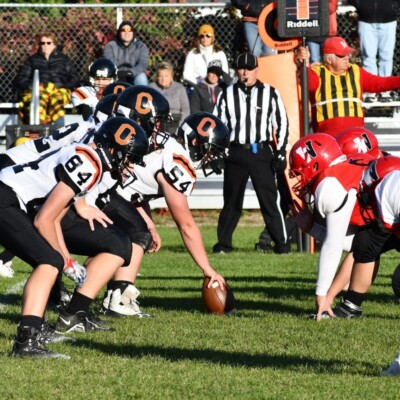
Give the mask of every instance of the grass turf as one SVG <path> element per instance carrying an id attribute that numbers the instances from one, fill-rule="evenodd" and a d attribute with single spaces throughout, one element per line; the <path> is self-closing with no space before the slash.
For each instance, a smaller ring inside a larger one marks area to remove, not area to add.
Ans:
<path id="1" fill-rule="evenodd" d="M 155 318 L 142 319 L 128 318 L 111 320 L 117 331 L 110 333 L 74 334 L 78 341 L 72 344 L 51 344 L 49 348 L 71 355 L 71 360 L 31 360 L 10 358 L 10 351 L 19 318 L 22 284 L 31 269 L 19 260 L 14 260 L 16 274 L 13 279 L 0 279 L 0 358 L 1 368 L 0 399 L 111 399 L 115 398 L 140 399 L 398 399 L 398 382 L 396 378 L 383 378 L 378 376 L 391 362 L 399 348 L 398 331 L 398 305 L 392 294 L 389 278 L 396 265 L 397 253 L 389 253 L 382 258 L 381 270 L 364 306 L 365 317 L 359 320 L 327 320 L 317 323 L 306 317 L 313 309 L 313 292 L 318 254 L 293 253 L 287 255 L 263 254 L 253 251 L 261 226 L 239 226 L 235 233 L 235 253 L 210 256 L 211 262 L 228 280 L 235 293 L 238 311 L 235 316 L 215 316 L 204 313 L 201 298 L 202 275 L 184 249 L 177 228 L 165 226 L 160 228 L 164 247 L 159 253 L 145 256 L 137 286 L 141 291 L 141 307 Z M 215 226 L 201 226 L 206 246 L 210 250 L 215 241 Z M 50 311 L 47 316 L 53 323 L 58 315 Z M 101 301 L 100 296 L 93 306 L 98 309 Z"/>

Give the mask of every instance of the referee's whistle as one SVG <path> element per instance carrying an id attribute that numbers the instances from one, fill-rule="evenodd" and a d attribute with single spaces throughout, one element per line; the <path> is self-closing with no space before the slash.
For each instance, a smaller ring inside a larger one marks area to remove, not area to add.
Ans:
<path id="1" fill-rule="evenodd" d="M 257 143 L 252 143 L 251 146 L 251 151 L 253 154 L 257 154 L 258 152 L 258 147 Z"/>

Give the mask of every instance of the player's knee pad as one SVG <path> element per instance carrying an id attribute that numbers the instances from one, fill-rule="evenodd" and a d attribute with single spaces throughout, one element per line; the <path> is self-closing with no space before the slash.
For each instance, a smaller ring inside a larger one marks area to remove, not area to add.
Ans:
<path id="1" fill-rule="evenodd" d="M 400 264 L 395 270 L 393 273 L 392 278 L 392 288 L 395 295 L 395 296 L 400 298 Z"/>
<path id="2" fill-rule="evenodd" d="M 133 243 L 136 244 L 141 247 L 144 251 L 145 254 L 149 249 L 152 243 L 152 237 L 149 231 L 144 231 L 142 232 L 138 232 L 132 240 Z"/>

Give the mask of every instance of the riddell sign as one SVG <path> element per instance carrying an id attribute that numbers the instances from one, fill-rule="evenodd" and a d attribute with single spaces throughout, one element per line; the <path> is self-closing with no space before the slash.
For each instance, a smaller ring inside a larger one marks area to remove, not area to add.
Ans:
<path id="1" fill-rule="evenodd" d="M 278 32 L 279 36 L 284 38 L 293 37 L 314 37 L 327 35 L 329 31 L 329 7 L 328 0 L 278 0 Z"/>

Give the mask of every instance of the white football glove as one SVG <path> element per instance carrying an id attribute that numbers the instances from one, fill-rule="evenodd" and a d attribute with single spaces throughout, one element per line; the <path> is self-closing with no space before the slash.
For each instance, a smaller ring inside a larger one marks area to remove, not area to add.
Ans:
<path id="1" fill-rule="evenodd" d="M 86 271 L 85 267 L 81 266 L 78 262 L 72 259 L 69 259 L 67 265 L 64 267 L 63 272 L 66 276 L 72 280 L 80 287 L 81 287 L 86 280 L 87 276 L 86 275 Z"/>

